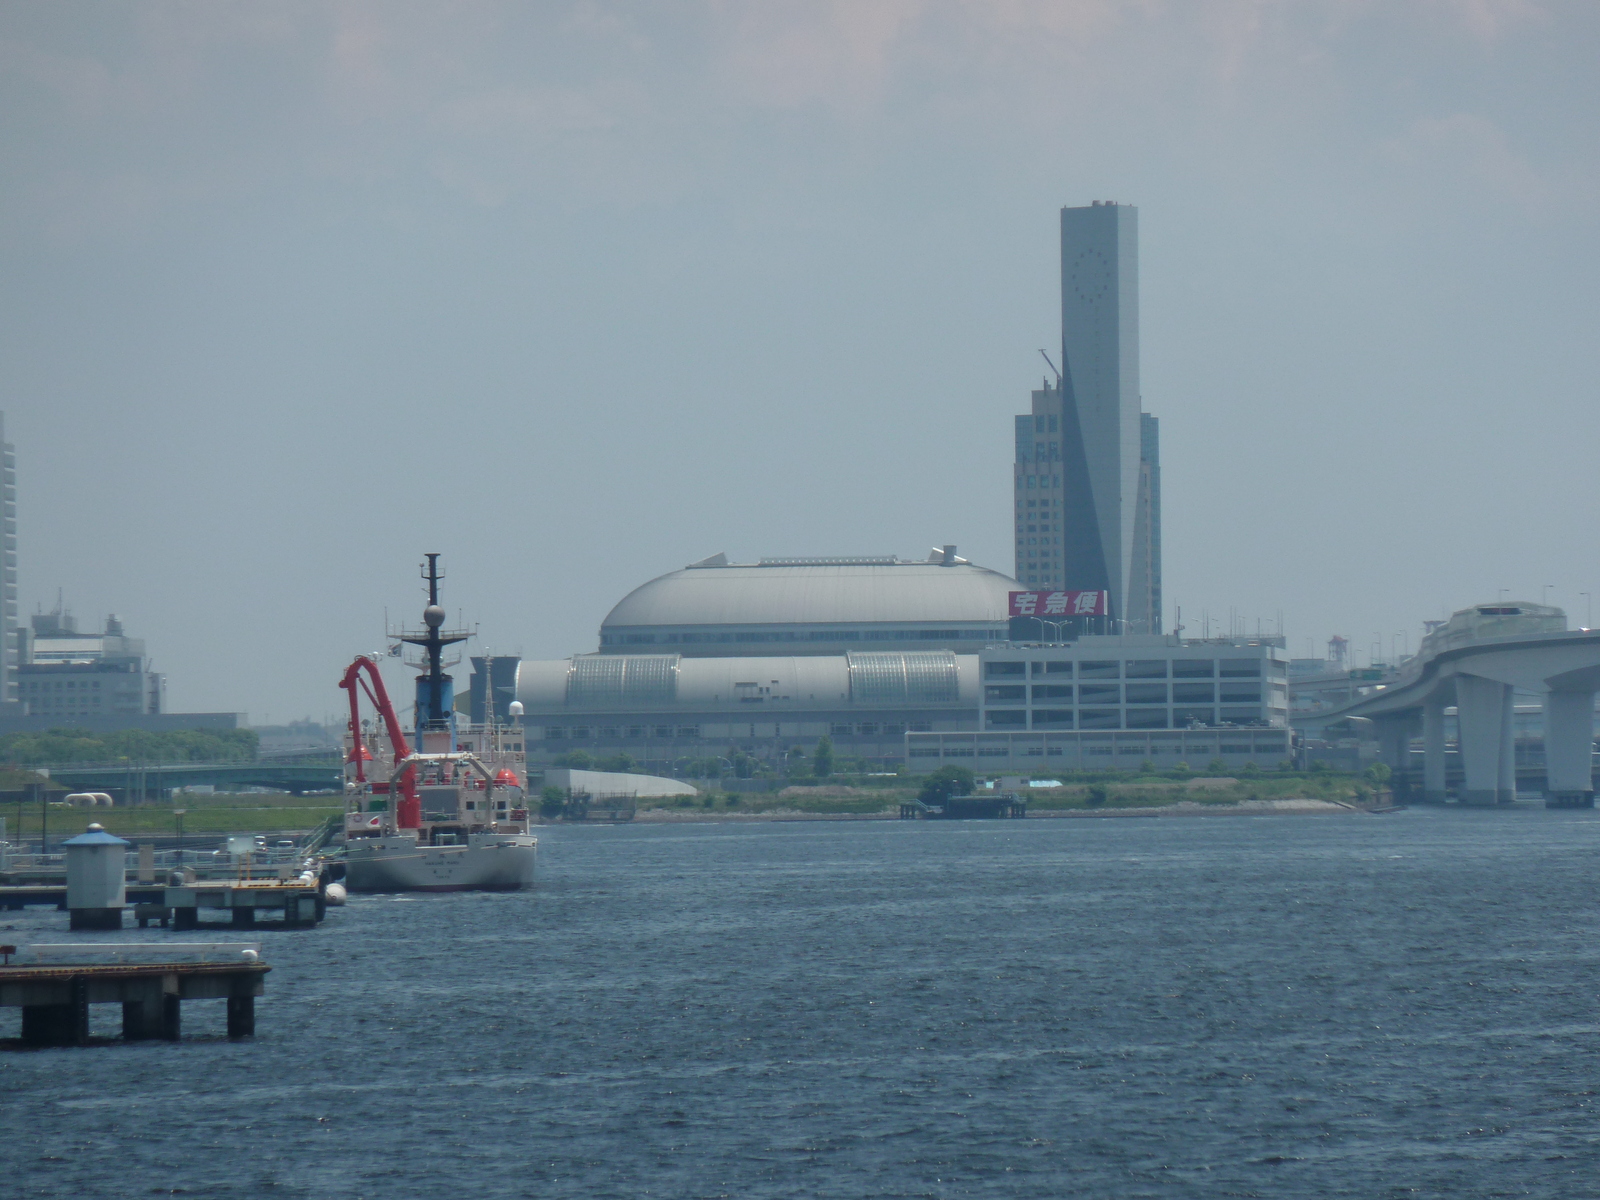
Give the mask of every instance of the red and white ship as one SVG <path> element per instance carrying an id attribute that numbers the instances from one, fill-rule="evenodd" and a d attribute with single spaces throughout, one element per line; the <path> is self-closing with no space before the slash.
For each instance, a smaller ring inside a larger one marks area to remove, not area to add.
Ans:
<path id="1" fill-rule="evenodd" d="M 375 659 L 360 655 L 349 665 L 340 684 L 349 694 L 350 719 L 346 737 L 346 887 L 353 892 L 484 890 L 518 890 L 532 885 L 538 841 L 530 832 L 523 730 L 518 724 L 496 722 L 491 703 L 485 724 L 464 723 L 454 709 L 453 680 L 444 672 L 443 647 L 468 640 L 470 632 L 443 630 L 445 613 L 439 602 L 438 554 L 429 554 L 422 572 L 430 593 L 421 631 L 402 630 L 397 640 L 424 650 L 417 663 L 415 727 L 409 739 L 389 698 Z M 365 693 L 376 717 L 362 720 L 360 698 Z"/>

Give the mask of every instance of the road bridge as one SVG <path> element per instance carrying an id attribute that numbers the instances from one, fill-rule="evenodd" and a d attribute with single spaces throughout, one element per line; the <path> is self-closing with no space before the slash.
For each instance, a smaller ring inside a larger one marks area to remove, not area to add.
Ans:
<path id="1" fill-rule="evenodd" d="M 1554 807 L 1593 807 L 1594 702 L 1600 683 L 1600 630 L 1567 630 L 1563 610 L 1528 603 L 1504 602 L 1462 610 L 1423 641 L 1417 656 L 1407 662 L 1391 684 L 1346 707 L 1340 715 L 1373 720 L 1384 761 L 1398 772 L 1409 764 L 1411 739 L 1420 731 L 1423 743 L 1422 800 L 1442 804 L 1447 795 L 1445 709 L 1456 707 L 1461 778 L 1456 797 L 1465 805 L 1511 804 L 1516 795 L 1516 767 L 1512 700 L 1517 690 L 1539 694 L 1543 706 L 1546 803 Z"/>
<path id="2" fill-rule="evenodd" d="M 265 762 L 139 764 L 91 764 L 50 768 L 50 778 L 76 791 L 123 789 L 130 794 L 164 795 L 177 788 L 192 786 L 237 787 L 267 787 L 299 795 L 320 791 L 342 791 L 344 774 L 339 762 L 301 764 Z"/>

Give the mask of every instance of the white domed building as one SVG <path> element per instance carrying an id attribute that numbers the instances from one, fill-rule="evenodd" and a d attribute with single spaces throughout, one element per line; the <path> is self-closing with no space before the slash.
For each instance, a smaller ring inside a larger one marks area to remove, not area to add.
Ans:
<path id="1" fill-rule="evenodd" d="M 905 732 L 956 732 L 978 728 L 978 651 L 986 644 L 1006 641 L 1012 577 L 966 562 L 949 546 L 922 562 L 891 557 L 764 559 L 754 564 L 731 564 L 721 554 L 645 583 L 620 601 L 602 621 L 598 652 L 560 660 L 521 662 L 514 695 L 522 703 L 530 763 L 540 763 L 579 748 L 601 757 L 624 752 L 659 769 L 679 759 L 725 754 L 732 748 L 772 758 L 830 735 L 839 753 L 897 763 L 903 756 Z"/>

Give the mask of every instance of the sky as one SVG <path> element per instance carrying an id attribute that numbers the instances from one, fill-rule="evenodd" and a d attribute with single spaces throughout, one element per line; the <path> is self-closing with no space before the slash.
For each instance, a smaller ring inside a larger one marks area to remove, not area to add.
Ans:
<path id="1" fill-rule="evenodd" d="M 25 615 L 64 599 L 86 626 L 115 611 L 167 675 L 169 709 L 245 711 L 256 724 L 337 713 L 341 667 L 384 644 L 384 621 L 418 617 L 422 553 L 443 553 L 448 610 L 481 630 L 477 650 L 551 658 L 594 649 L 603 614 L 639 583 L 710 555 L 925 554 L 935 544 L 1010 573 L 1012 425 L 1059 341 L 1057 210 L 1101 199 L 1139 206 L 1143 404 L 1161 419 L 1166 617 L 1181 605 L 1187 633 L 1281 626 L 1296 657 L 1346 635 L 1359 661 L 1416 645 L 1424 621 L 1489 598 L 1548 599 L 1585 625 L 1600 578 L 1594 501 L 1600 367 L 1600 6 L 1586 0 L 811 0 L 509 3 L 429 0 L 0 0 L 0 407 L 18 458 L 20 595 Z"/>

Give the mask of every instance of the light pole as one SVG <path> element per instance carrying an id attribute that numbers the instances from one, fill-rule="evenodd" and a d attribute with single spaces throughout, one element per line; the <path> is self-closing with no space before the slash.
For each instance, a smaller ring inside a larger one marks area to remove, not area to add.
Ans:
<path id="1" fill-rule="evenodd" d="M 179 864 L 181 868 L 183 861 L 184 839 L 183 818 L 188 810 L 180 809 L 174 809 L 173 814 L 175 818 L 178 843 Z"/>
<path id="2" fill-rule="evenodd" d="M 1541 605 L 1543 606 L 1547 605 L 1547 592 L 1554 586 L 1550 584 L 1544 584 L 1541 589 Z"/>
<path id="3" fill-rule="evenodd" d="M 1586 600 L 1586 614 L 1585 629 L 1592 628 L 1592 598 L 1590 592 L 1581 592 L 1578 594 Z"/>

